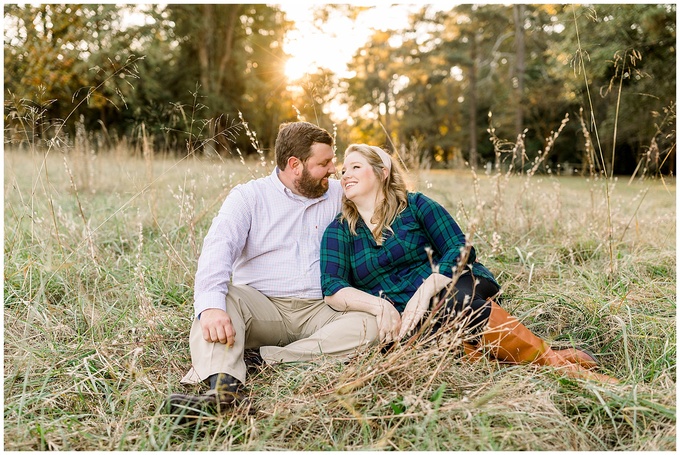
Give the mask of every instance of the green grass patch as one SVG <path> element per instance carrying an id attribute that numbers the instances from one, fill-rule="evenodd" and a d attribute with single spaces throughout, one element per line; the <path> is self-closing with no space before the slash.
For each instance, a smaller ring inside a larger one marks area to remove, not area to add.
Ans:
<path id="1" fill-rule="evenodd" d="M 472 237 L 480 260 L 497 275 L 503 286 L 503 306 L 556 347 L 585 345 L 598 354 L 605 372 L 623 380 L 615 386 L 568 379 L 547 368 L 501 365 L 485 359 L 471 364 L 462 358 L 461 340 L 453 332 L 387 353 L 366 352 L 347 364 L 328 362 L 267 366 L 249 376 L 248 385 L 256 414 L 239 411 L 221 417 L 205 417 L 200 425 L 182 428 L 161 407 L 168 394 L 177 391 L 201 392 L 205 386 L 183 387 L 178 382 L 190 365 L 188 337 L 192 317 L 193 279 L 203 238 L 228 189 L 251 178 L 251 168 L 267 173 L 257 163 L 201 159 L 140 159 L 111 153 L 88 163 L 68 162 L 78 177 L 77 166 L 87 165 L 89 178 L 74 191 L 59 151 L 52 151 L 42 167 L 41 153 L 5 152 L 4 427 L 6 450 L 123 450 L 127 451 L 286 450 L 497 450 L 570 451 L 593 450 L 674 450 L 676 446 L 676 290 L 675 183 L 672 179 L 617 182 L 610 187 L 611 206 L 606 208 L 603 180 L 545 176 L 477 176 L 461 171 L 413 171 L 414 187 L 442 202 Z M 638 211 L 636 200 L 643 191 L 646 195 Z"/>

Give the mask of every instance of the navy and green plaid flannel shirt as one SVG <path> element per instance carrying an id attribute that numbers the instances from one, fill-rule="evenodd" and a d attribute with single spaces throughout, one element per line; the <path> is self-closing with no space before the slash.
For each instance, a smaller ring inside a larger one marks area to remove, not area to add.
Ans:
<path id="1" fill-rule="evenodd" d="M 392 302 L 401 313 L 408 301 L 422 283 L 433 271 L 433 265 L 439 267 L 439 273 L 451 277 L 465 243 L 465 236 L 453 218 L 440 204 L 420 193 L 408 193 L 408 206 L 397 217 L 391 227 L 393 232 L 386 230 L 383 245 L 378 246 L 366 224 L 360 219 L 357 225 L 357 235 L 352 237 L 347 221 L 340 222 L 340 215 L 328 226 L 322 238 L 321 251 L 321 285 L 324 296 L 332 295 L 346 287 L 353 287 L 376 296 L 382 296 Z M 472 247 L 468 260 L 475 276 L 482 276 L 497 284 L 491 272 L 476 260 L 475 251 Z M 431 264 L 426 250 L 431 246 L 433 264 Z"/>

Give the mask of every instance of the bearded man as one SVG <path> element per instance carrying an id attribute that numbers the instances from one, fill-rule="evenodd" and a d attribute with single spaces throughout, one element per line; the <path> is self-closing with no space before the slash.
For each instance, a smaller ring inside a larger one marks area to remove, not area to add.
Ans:
<path id="1" fill-rule="evenodd" d="M 378 343 L 378 330 L 375 317 L 361 311 L 338 312 L 324 302 L 320 285 L 320 243 L 325 229 L 340 211 L 342 191 L 339 180 L 329 179 L 336 172 L 332 136 L 325 130 L 307 122 L 293 122 L 280 125 L 275 145 L 276 167 L 271 175 L 234 187 L 225 200 L 205 237 L 195 279 L 194 306 L 195 316 L 190 335 L 192 367 L 181 383 L 194 384 L 204 381 L 210 383 L 210 390 L 202 395 L 172 394 L 167 401 L 170 412 L 185 415 L 199 415 L 208 411 L 221 413 L 235 405 L 248 402 L 244 389 L 247 371 L 244 350 L 258 348 L 263 361 L 269 364 L 317 359 L 322 356 L 346 360 L 360 348 Z"/>

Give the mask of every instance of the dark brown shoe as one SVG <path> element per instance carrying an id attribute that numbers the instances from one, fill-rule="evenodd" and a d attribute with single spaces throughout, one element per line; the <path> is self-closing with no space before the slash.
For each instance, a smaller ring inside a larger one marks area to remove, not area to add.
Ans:
<path id="1" fill-rule="evenodd" d="M 263 360 L 258 349 L 246 349 L 244 352 L 244 360 L 246 364 L 248 375 L 254 375 L 260 372 L 265 365 Z"/>
<path id="2" fill-rule="evenodd" d="M 219 373 L 210 376 L 206 381 L 210 383 L 211 389 L 202 395 L 180 394 L 171 394 L 166 402 L 166 410 L 169 414 L 181 416 L 178 421 L 183 424 L 202 416 L 206 417 L 225 414 L 230 410 L 237 408 L 246 408 L 251 415 L 254 411 L 250 404 L 250 400 L 243 392 L 244 388 L 240 381 L 225 373 Z"/>
<path id="3" fill-rule="evenodd" d="M 242 405 L 249 406 L 249 401 L 246 396 L 238 392 L 223 392 L 219 393 L 214 389 L 200 395 L 182 394 L 177 393 L 170 395 L 166 403 L 166 409 L 168 413 L 175 415 L 181 415 L 187 417 L 192 417 L 222 415 L 233 409 Z"/>

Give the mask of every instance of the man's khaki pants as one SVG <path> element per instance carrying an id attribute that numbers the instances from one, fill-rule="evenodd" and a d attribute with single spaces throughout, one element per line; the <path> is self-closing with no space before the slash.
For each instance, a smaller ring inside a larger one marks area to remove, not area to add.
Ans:
<path id="1" fill-rule="evenodd" d="M 259 348 L 263 360 L 269 364 L 284 362 L 305 361 L 317 359 L 325 356 L 346 361 L 360 348 L 376 344 L 378 340 L 378 329 L 375 317 L 367 313 L 357 311 L 339 312 L 332 309 L 322 300 L 311 300 L 284 298 L 269 298 L 253 288 L 245 285 L 230 285 L 226 300 L 227 311 L 236 333 L 234 346 L 229 347 L 225 344 L 204 341 L 200 320 L 194 319 L 190 335 L 190 344 L 192 368 L 180 382 L 192 384 L 197 383 L 216 373 L 227 373 L 245 384 L 246 368 L 243 356 L 245 349 Z"/>

